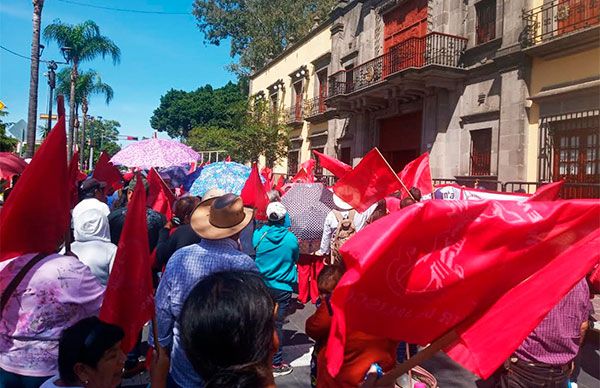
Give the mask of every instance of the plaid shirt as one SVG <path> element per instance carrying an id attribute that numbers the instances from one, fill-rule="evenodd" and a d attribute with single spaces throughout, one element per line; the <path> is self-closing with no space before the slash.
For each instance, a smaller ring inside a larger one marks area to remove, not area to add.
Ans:
<path id="1" fill-rule="evenodd" d="M 158 287 L 155 300 L 156 306 L 156 317 L 158 328 L 159 343 L 164 347 L 171 347 L 171 362 L 170 373 L 175 382 L 183 387 L 199 387 L 203 386 L 202 380 L 194 371 L 186 356 L 181 344 L 179 319 L 185 300 L 196 283 L 210 274 L 230 270 L 246 270 L 257 271 L 254 261 L 247 255 L 239 251 L 237 243 L 231 239 L 215 240 L 203 240 L 200 243 L 179 249 L 173 255 L 168 262 L 166 269 Z"/>
<path id="2" fill-rule="evenodd" d="M 581 326 L 589 317 L 593 311 L 590 299 L 590 293 L 585 277 L 552 309 L 544 319 L 523 342 L 515 353 L 523 361 L 542 363 L 550 365 L 564 365 L 572 361 L 579 351 L 580 333 Z"/>

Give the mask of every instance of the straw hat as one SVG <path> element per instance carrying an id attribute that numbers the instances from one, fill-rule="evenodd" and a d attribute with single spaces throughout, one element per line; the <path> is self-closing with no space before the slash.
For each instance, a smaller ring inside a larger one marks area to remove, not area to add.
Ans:
<path id="1" fill-rule="evenodd" d="M 190 224 L 193 230 L 201 237 L 205 239 L 212 240 L 224 239 L 232 236 L 236 234 L 246 227 L 253 218 L 253 209 L 244 207 L 242 199 L 238 196 L 234 194 L 228 193 L 228 194 L 206 199 L 196 208 L 192 215 Z M 205 199 L 209 193 L 207 192 Z"/>
<path id="2" fill-rule="evenodd" d="M 352 206 L 344 201 L 335 194 L 333 196 L 333 201 L 335 206 L 340 210 L 352 210 L 353 208 Z"/>

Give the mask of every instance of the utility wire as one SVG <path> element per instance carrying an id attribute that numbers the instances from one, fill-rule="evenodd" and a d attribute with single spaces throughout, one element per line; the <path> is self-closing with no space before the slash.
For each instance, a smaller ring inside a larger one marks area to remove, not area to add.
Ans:
<path id="1" fill-rule="evenodd" d="M 108 10 L 114 11 L 134 13 L 147 14 L 172 15 L 191 15 L 191 12 L 177 12 L 155 11 L 150 11 L 134 9 L 130 9 L 110 7 L 97 5 L 70 0 L 58 0 L 58 1 L 70 4 L 87 7 Z"/>
<path id="2" fill-rule="evenodd" d="M 33 60 L 31 57 L 20 54 L 9 49 L 1 45 L 0 44 L 0 49 L 2 49 L 16 56 L 29 60 Z M 39 59 L 39 62 L 47 63 L 50 61 Z"/>

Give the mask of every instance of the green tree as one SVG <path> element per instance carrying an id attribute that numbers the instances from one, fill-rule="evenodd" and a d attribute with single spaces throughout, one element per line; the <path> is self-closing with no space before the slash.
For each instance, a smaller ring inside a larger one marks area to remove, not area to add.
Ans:
<path id="1" fill-rule="evenodd" d="M 170 89 L 160 100 L 160 105 L 154 112 L 150 121 L 151 127 L 159 131 L 167 132 L 172 138 L 186 138 L 191 130 L 196 127 L 234 128 L 244 116 L 246 96 L 236 84 L 230 82 L 224 86 L 215 90 L 210 84 L 190 92 Z"/>
<path id="2" fill-rule="evenodd" d="M 233 159 L 242 162 L 257 161 L 260 156 L 265 156 L 268 165 L 272 166 L 274 162 L 287 155 L 287 150 L 289 143 L 289 128 L 282 124 L 277 112 L 272 112 L 264 101 L 251 105 L 247 100 L 244 105 L 244 112 L 238 125 L 233 128 L 224 128 L 211 126 L 205 127 L 196 127 L 191 131 L 187 140 L 188 144 L 198 151 L 225 150 L 231 155 Z"/>
<path id="3" fill-rule="evenodd" d="M 5 122 L 1 119 L 9 113 L 4 110 L 0 110 L 0 152 L 12 152 L 15 150 L 18 140 L 11 137 L 6 134 L 6 128 L 9 123 Z"/>
<path id="4" fill-rule="evenodd" d="M 81 153 L 85 161 L 89 161 L 90 149 L 90 144 L 93 149 L 93 163 L 96 163 L 102 151 L 106 152 L 111 156 L 117 153 L 121 148 L 118 142 L 120 123 L 114 120 L 100 120 L 96 119 L 89 121 L 89 130 L 86 134 L 86 141 L 87 145 Z"/>
<path id="5" fill-rule="evenodd" d="M 238 63 L 232 64 L 231 69 L 239 75 L 249 74 L 253 69 L 262 68 L 267 61 L 280 53 L 293 42 L 308 33 L 318 20 L 325 20 L 337 0 L 195 0 L 193 12 L 198 21 L 198 25 L 205 38 L 205 42 L 218 45 L 229 39 L 231 56 L 239 59 Z"/>
<path id="6" fill-rule="evenodd" d="M 116 65 L 120 60 L 121 52 L 119 48 L 111 39 L 101 34 L 99 26 L 94 21 L 90 20 L 74 25 L 62 23 L 59 19 L 45 28 L 43 34 L 46 41 L 53 41 L 57 43 L 59 47 L 69 47 L 69 61 L 71 65 L 70 74 L 70 90 L 69 97 L 70 115 L 68 137 L 68 144 L 69 156 L 72 152 L 74 139 L 74 131 L 76 116 L 75 106 L 76 102 L 76 89 L 78 74 L 78 68 L 80 63 L 93 60 L 99 57 L 105 58 L 106 56 L 110 56 Z"/>
<path id="7" fill-rule="evenodd" d="M 94 95 L 103 95 L 107 106 L 115 95 L 111 86 L 103 82 L 99 74 L 93 70 L 89 70 L 79 73 L 76 83 L 75 92 L 75 113 L 78 117 L 79 107 L 81 107 L 82 113 L 82 128 L 79 136 L 80 144 L 80 150 L 85 148 L 87 120 L 88 116 L 89 98 Z M 57 75 L 57 88 L 58 94 L 63 94 L 70 97 L 70 70 L 64 67 Z M 80 153 L 80 161 L 82 166 L 86 160 L 83 153 Z"/>

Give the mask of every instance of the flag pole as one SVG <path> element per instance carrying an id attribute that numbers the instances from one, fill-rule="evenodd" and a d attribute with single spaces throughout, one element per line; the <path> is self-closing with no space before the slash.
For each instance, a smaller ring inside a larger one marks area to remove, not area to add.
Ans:
<path id="1" fill-rule="evenodd" d="M 375 386 L 382 387 L 386 387 L 393 386 L 398 378 L 420 364 L 431 358 L 438 352 L 458 339 L 458 335 L 456 331 L 452 329 L 419 352 L 413 357 L 408 359 L 404 362 L 388 372 L 384 374 L 381 378 L 376 381 Z"/>
<path id="2" fill-rule="evenodd" d="M 393 169 L 389 163 L 381 153 L 377 147 L 375 147 L 375 149 L 379 154 L 385 162 L 388 167 L 393 174 L 397 179 L 399 182 L 409 195 L 413 201 L 417 202 L 416 200 L 410 192 L 409 190 L 400 178 Z"/>

